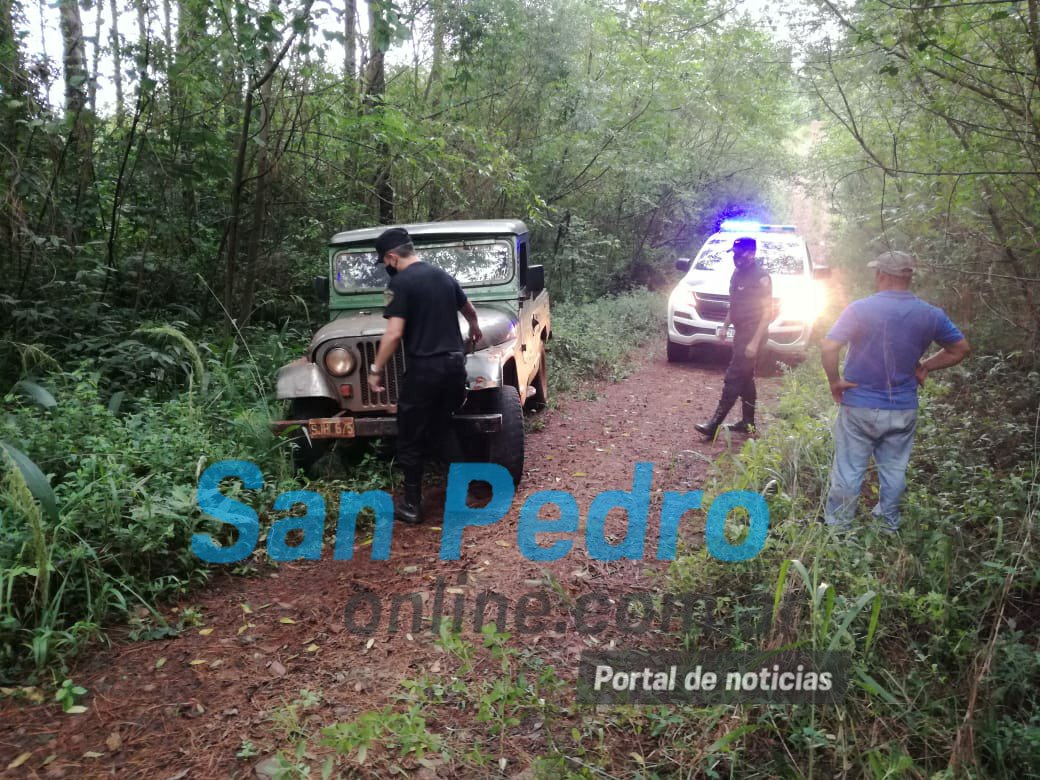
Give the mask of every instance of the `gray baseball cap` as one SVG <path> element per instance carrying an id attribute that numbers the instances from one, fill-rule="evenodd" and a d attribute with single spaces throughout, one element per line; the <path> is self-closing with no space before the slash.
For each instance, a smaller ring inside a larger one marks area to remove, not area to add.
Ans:
<path id="1" fill-rule="evenodd" d="M 915 267 L 915 261 L 913 256 L 905 252 L 899 251 L 889 251 L 881 254 L 867 264 L 867 268 L 873 268 L 884 273 L 894 276 L 911 276 Z"/>

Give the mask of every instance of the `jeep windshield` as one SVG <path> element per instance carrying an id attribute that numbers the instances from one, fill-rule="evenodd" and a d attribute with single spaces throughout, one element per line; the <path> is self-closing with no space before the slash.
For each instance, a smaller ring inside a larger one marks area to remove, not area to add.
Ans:
<path id="1" fill-rule="evenodd" d="M 756 259 L 771 274 L 796 275 L 805 273 L 805 264 L 806 252 L 802 240 L 789 236 L 756 236 L 757 247 Z M 739 237 L 735 235 L 722 238 L 711 238 L 702 248 L 692 268 L 699 270 L 734 270 L 731 251 L 734 239 Z"/>
<path id="2" fill-rule="evenodd" d="M 514 272 L 511 243 L 502 241 L 489 240 L 445 243 L 417 247 L 417 252 L 420 260 L 440 267 L 451 275 L 463 286 L 479 286 L 504 283 L 511 280 Z M 333 279 L 336 290 L 341 293 L 352 293 L 385 289 L 389 278 L 382 265 L 376 263 L 376 253 L 369 247 L 357 248 L 347 248 L 337 251 L 333 259 Z"/>

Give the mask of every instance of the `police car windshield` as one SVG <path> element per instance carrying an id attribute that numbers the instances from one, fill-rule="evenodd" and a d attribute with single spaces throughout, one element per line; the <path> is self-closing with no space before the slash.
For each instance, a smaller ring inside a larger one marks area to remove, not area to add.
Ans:
<path id="1" fill-rule="evenodd" d="M 485 241 L 434 245 L 418 247 L 417 252 L 420 260 L 440 267 L 451 275 L 463 286 L 470 286 L 505 283 L 511 280 L 513 273 L 511 245 L 502 241 Z M 370 249 L 345 249 L 336 253 L 333 260 L 333 279 L 336 290 L 342 293 L 381 290 L 386 287 L 389 278 L 381 264 L 376 263 L 376 253 Z"/>
<path id="2" fill-rule="evenodd" d="M 794 275 L 803 274 L 805 270 L 805 251 L 803 243 L 797 238 L 790 236 L 765 236 L 759 235 L 754 237 L 757 243 L 756 258 L 763 267 L 772 274 L 785 274 Z M 733 266 L 731 249 L 734 241 L 739 235 L 729 237 L 711 238 L 702 248 L 692 268 L 699 270 L 722 270 L 731 273 Z"/>

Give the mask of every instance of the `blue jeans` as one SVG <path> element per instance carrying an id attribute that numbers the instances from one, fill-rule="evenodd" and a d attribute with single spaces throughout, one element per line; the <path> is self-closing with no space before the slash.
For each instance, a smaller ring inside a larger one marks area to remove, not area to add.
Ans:
<path id="1" fill-rule="evenodd" d="M 880 500 L 874 511 L 874 515 L 881 515 L 890 531 L 898 529 L 900 518 L 899 506 L 906 487 L 905 473 L 910 457 L 916 427 L 917 409 L 896 409 L 892 410 L 852 407 L 842 404 L 834 428 L 835 452 L 825 513 L 826 523 L 848 529 L 851 524 L 870 457 L 874 457 L 880 484 Z"/>

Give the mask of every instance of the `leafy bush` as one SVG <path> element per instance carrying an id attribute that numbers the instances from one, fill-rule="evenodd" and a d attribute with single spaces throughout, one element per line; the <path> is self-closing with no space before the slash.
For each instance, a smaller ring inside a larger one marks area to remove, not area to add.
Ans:
<path id="1" fill-rule="evenodd" d="M 550 377 L 555 392 L 570 391 L 580 379 L 617 381 L 624 377 L 634 362 L 631 356 L 633 349 L 662 332 L 665 317 L 664 302 L 659 294 L 644 289 L 589 303 L 553 305 L 553 339 L 549 342 L 552 364 Z"/>
<path id="2" fill-rule="evenodd" d="M 190 538 L 203 520 L 194 501 L 198 474 L 210 463 L 229 457 L 252 459 L 273 482 L 257 500 L 268 507 L 273 492 L 292 478 L 288 461 L 267 423 L 279 413 L 268 387 L 278 365 L 297 353 L 300 337 L 285 332 L 249 333 L 247 341 L 212 342 L 192 339 L 168 324 L 136 331 L 163 360 L 128 349 L 123 355 L 125 389 L 113 390 L 113 376 L 103 376 L 92 360 L 63 371 L 54 370 L 55 361 L 23 361 L 23 367 L 35 373 L 43 362 L 51 371 L 18 384 L 2 398 L 7 413 L 0 420 L 0 441 L 8 441 L 0 503 L 0 679 L 14 678 L 29 663 L 39 672 L 73 652 L 86 639 L 98 634 L 103 624 L 141 607 L 154 612 L 155 601 L 183 591 L 207 576 L 203 564 L 190 552 Z M 44 473 L 27 483 L 24 472 L 34 464 Z M 33 496 L 50 495 L 45 504 L 37 504 Z M 155 369 L 142 374 L 139 360 Z M 20 469 L 10 453 L 20 453 Z"/>

